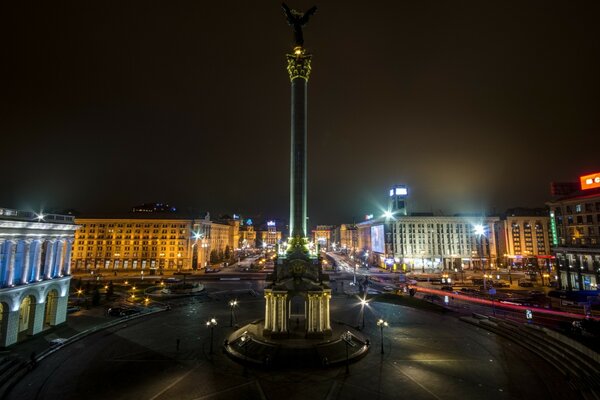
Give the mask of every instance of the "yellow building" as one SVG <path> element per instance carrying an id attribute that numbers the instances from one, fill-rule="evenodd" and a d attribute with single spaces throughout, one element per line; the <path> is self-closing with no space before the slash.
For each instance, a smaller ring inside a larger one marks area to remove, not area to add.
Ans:
<path id="1" fill-rule="evenodd" d="M 277 231 L 276 227 L 276 223 L 273 221 L 267 221 L 267 231 L 259 231 L 259 237 L 260 243 L 262 247 L 274 247 L 281 241 L 282 235 L 282 231 Z"/>
<path id="2" fill-rule="evenodd" d="M 328 225 L 317 225 L 316 229 L 313 232 L 313 242 L 318 245 L 320 249 L 329 250 L 331 245 L 332 231 L 333 227 Z"/>
<path id="3" fill-rule="evenodd" d="M 240 230 L 240 238 L 239 247 L 242 249 L 251 249 L 256 247 L 256 243 L 257 233 L 252 225 L 245 225 Z"/>
<path id="4" fill-rule="evenodd" d="M 200 269 L 208 265 L 210 254 L 213 249 L 224 253 L 228 245 L 232 250 L 230 225 L 210 222 L 208 214 L 205 219 L 179 218 L 175 215 L 150 215 L 134 215 L 121 218 L 76 218 L 75 223 L 81 227 L 76 233 L 73 247 L 72 266 L 75 271 L 89 270 L 132 271 L 147 271 L 153 273 L 169 270 L 179 270 Z"/>
<path id="5" fill-rule="evenodd" d="M 356 225 L 351 224 L 342 224 L 339 228 L 339 232 L 340 248 L 352 253 L 358 248 L 358 230 Z"/>
<path id="6" fill-rule="evenodd" d="M 551 256 L 550 241 L 550 224 L 549 217 L 540 215 L 536 216 L 509 216 L 499 224 L 500 228 L 499 241 L 499 255 L 504 258 L 503 263 L 518 264 L 525 265 L 531 263 L 540 265 L 544 265 Z"/>

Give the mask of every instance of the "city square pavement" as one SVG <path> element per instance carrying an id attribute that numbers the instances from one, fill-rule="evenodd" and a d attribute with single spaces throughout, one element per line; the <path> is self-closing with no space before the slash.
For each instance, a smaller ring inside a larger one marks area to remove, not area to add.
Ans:
<path id="1" fill-rule="evenodd" d="M 91 335 L 64 348 L 50 356 L 13 388 L 7 399 L 140 399 L 155 400 L 178 399 L 421 399 L 523 399 L 528 398 L 563 399 L 578 398 L 569 388 L 562 376 L 546 363 L 516 344 L 458 320 L 455 315 L 436 313 L 395 305 L 372 302 L 367 309 L 365 334 L 371 338 L 371 349 L 365 357 L 351 365 L 347 374 L 344 365 L 326 368 L 294 368 L 265 369 L 241 366 L 222 352 L 222 342 L 235 328 L 229 326 L 230 318 L 229 299 L 235 297 L 241 302 L 235 316 L 240 325 L 263 318 L 264 300 L 246 290 L 239 290 L 240 283 L 207 283 L 207 295 L 192 298 L 167 311 L 128 322 Z M 332 324 L 355 326 L 360 323 L 361 316 L 357 298 L 336 291 L 331 303 Z M 380 332 L 376 326 L 377 318 L 384 318 L 391 325 L 384 329 L 384 355 L 380 354 Z M 210 354 L 211 335 L 204 322 L 213 316 L 219 322 L 214 331 L 213 354 Z"/>

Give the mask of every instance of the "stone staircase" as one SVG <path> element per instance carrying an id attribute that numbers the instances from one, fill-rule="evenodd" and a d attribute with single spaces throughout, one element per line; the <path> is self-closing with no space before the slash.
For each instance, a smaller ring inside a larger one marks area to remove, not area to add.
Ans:
<path id="1" fill-rule="evenodd" d="M 15 384 L 27 373 L 30 368 L 30 363 L 22 358 L 11 355 L 6 356 L 0 356 L 0 399 L 5 398 L 6 395 Z"/>
<path id="2" fill-rule="evenodd" d="M 573 390 L 586 400 L 600 400 L 600 355 L 587 348 L 558 333 L 536 325 L 516 322 L 510 320 L 497 318 L 474 313 L 471 317 L 465 316 L 459 318 L 463 321 L 495 333 L 518 344 L 542 358 L 560 372 Z"/>

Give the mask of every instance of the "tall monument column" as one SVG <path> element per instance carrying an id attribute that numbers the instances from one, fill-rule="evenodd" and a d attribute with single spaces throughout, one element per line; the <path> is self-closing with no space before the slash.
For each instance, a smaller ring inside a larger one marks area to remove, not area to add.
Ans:
<path id="1" fill-rule="evenodd" d="M 291 136 L 290 191 L 290 237 L 297 238 L 307 238 L 307 85 L 311 69 L 311 55 L 306 53 L 305 49 L 301 46 L 296 46 L 292 54 L 287 54 L 287 69 L 291 82 Z"/>

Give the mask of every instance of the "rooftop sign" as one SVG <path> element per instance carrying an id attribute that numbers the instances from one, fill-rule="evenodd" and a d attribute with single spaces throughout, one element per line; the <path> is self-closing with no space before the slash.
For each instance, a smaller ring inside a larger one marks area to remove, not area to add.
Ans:
<path id="1" fill-rule="evenodd" d="M 582 190 L 586 190 L 596 188 L 600 188 L 600 172 L 596 173 L 582 176 L 580 176 L 581 188 Z"/>

